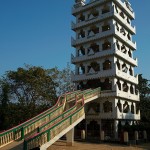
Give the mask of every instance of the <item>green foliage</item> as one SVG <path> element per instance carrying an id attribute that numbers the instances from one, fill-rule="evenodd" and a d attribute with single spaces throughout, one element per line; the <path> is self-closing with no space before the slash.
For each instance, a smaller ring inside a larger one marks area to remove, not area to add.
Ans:
<path id="1" fill-rule="evenodd" d="M 25 68 L 18 68 L 17 71 L 8 71 L 3 79 L 1 79 L 1 84 L 0 89 L 1 87 L 0 100 L 0 109 L 1 107 L 0 116 L 0 127 L 1 129 L 5 129 L 11 127 L 20 123 L 36 115 L 55 104 L 57 99 L 56 90 L 57 84 L 50 75 L 48 70 L 41 68 L 43 67 L 27 66 L 26 64 Z"/>
<path id="2" fill-rule="evenodd" d="M 44 69 L 41 67 L 39 67 L 27 65 L 23 68 L 18 68 L 17 71 L 8 71 L 5 75 L 0 81 L 0 130 L 5 130 L 9 128 L 19 124 L 29 119 L 45 110 L 55 104 L 58 96 L 66 92 L 71 91 L 72 91 L 74 87 L 72 82 L 71 81 L 71 70 L 69 65 L 68 63 L 67 67 L 60 71 L 57 67 L 49 69 Z"/>
<path id="3" fill-rule="evenodd" d="M 146 79 L 142 77 L 142 74 L 140 74 L 139 77 L 139 85 L 138 89 L 139 87 L 140 99 L 140 103 L 141 117 L 141 121 L 144 122 L 149 122 L 150 124 L 150 87 L 149 80 Z"/>

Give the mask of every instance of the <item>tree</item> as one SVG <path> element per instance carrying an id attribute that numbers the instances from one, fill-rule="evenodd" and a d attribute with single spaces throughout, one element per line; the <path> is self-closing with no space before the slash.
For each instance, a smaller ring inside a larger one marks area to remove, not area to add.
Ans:
<path id="1" fill-rule="evenodd" d="M 26 65 L 24 68 L 18 68 L 17 71 L 8 71 L 5 76 L 2 80 L 1 89 L 1 100 L 0 107 L 3 108 L 3 115 L 1 112 L 1 121 L 3 125 L 2 126 L 6 128 L 4 129 L 11 127 L 20 123 L 36 115 L 55 104 L 57 99 L 56 91 L 57 83 L 53 81 L 53 80 L 48 71 L 48 70 L 41 68 L 43 67 L 38 67 Z"/>
<path id="2" fill-rule="evenodd" d="M 49 73 L 50 73 L 53 79 L 58 85 L 57 89 L 56 87 L 57 93 L 58 96 L 67 92 L 74 91 L 75 87 L 74 88 L 74 84 L 71 80 L 71 73 L 72 71 L 70 66 L 68 62 L 66 67 L 67 68 L 65 68 L 61 70 L 60 71 L 57 67 L 50 69 L 49 68 Z"/>
<path id="3" fill-rule="evenodd" d="M 150 87 L 149 80 L 146 79 L 142 77 L 142 74 L 140 74 L 139 77 L 139 83 L 138 87 L 140 95 L 140 103 L 141 117 L 141 121 L 148 122 L 150 122 Z"/>

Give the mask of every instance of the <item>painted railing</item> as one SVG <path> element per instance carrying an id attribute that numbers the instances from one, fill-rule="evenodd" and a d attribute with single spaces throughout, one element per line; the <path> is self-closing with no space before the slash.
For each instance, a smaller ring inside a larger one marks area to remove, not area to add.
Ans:
<path id="1" fill-rule="evenodd" d="M 0 148 L 16 140 L 20 140 L 24 139 L 24 137 L 32 134 L 36 132 L 37 132 L 38 127 L 45 122 L 49 121 L 59 115 L 62 114 L 64 108 L 66 103 L 66 95 L 68 96 L 67 99 L 67 101 L 69 101 L 71 96 L 69 96 L 79 92 L 81 91 L 76 91 L 73 93 L 68 93 L 65 95 L 60 96 L 56 104 L 51 108 L 38 115 L 27 121 L 15 127 L 4 132 L 0 133 Z"/>
<path id="2" fill-rule="evenodd" d="M 96 88 L 98 89 L 84 91 L 75 95 L 76 99 L 76 101 L 75 106 L 71 108 L 67 111 L 62 114 L 61 115 L 50 122 L 40 127 L 39 131 L 41 131 L 41 132 L 29 138 L 24 141 L 24 150 L 29 150 L 33 148 L 41 146 L 46 143 L 53 139 L 55 137 L 64 130 L 74 123 L 84 115 L 85 115 L 84 110 L 84 102 L 90 98 L 94 97 L 95 96 L 99 97 L 100 93 L 100 88 Z M 81 102 L 81 103 L 79 106 L 78 104 Z"/>

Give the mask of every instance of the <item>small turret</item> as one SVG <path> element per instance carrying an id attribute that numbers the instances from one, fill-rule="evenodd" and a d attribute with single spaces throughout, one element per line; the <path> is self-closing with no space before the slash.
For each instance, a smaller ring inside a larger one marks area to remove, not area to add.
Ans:
<path id="1" fill-rule="evenodd" d="M 85 5 L 86 0 L 75 0 L 75 3 L 74 8 L 76 8 L 81 7 Z"/>

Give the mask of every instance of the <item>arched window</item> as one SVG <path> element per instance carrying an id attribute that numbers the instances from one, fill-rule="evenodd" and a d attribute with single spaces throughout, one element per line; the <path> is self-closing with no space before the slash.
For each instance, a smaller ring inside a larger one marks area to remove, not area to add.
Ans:
<path id="1" fill-rule="evenodd" d="M 127 73 L 128 69 L 125 63 L 122 65 L 122 71 L 126 73 Z"/>
<path id="2" fill-rule="evenodd" d="M 128 32 L 127 37 L 130 41 L 131 39 L 131 37 L 129 33 Z"/>
<path id="3" fill-rule="evenodd" d="M 123 90 L 124 92 L 128 92 L 128 86 L 126 82 L 124 82 L 123 85 Z"/>
<path id="4" fill-rule="evenodd" d="M 127 23 L 130 24 L 130 20 L 131 19 L 127 18 Z"/>
<path id="5" fill-rule="evenodd" d="M 122 105 L 119 99 L 117 105 L 117 106 L 120 112 L 122 112 Z"/>
<path id="6" fill-rule="evenodd" d="M 116 27 L 117 31 L 119 31 L 119 27 L 117 21 L 116 23 Z"/>
<path id="7" fill-rule="evenodd" d="M 88 54 L 92 52 L 95 53 L 99 52 L 99 45 L 95 43 L 92 43 L 88 49 Z"/>
<path id="8" fill-rule="evenodd" d="M 132 102 L 131 109 L 131 113 L 134 114 L 135 113 L 134 110 L 134 106 Z"/>
<path id="9" fill-rule="evenodd" d="M 93 71 L 97 71 L 95 72 L 100 71 L 100 65 L 96 62 L 92 62 L 90 66 L 95 70 Z"/>
<path id="10" fill-rule="evenodd" d="M 121 47 L 121 51 L 126 54 L 127 52 L 125 45 L 122 45 Z"/>
<path id="11" fill-rule="evenodd" d="M 88 36 L 92 36 L 99 33 L 99 27 L 98 27 L 94 25 L 92 26 L 91 26 L 89 31 L 88 32 Z"/>
<path id="12" fill-rule="evenodd" d="M 129 69 L 129 73 L 132 77 L 133 75 L 133 71 L 131 67 L 131 65 Z"/>
<path id="13" fill-rule="evenodd" d="M 103 70 L 107 70 L 111 69 L 111 61 L 107 60 L 105 60 L 105 62 L 103 64 Z"/>
<path id="14" fill-rule="evenodd" d="M 120 71 L 120 64 L 118 59 L 116 63 L 117 65 L 117 67 Z"/>
<path id="15" fill-rule="evenodd" d="M 115 6 L 116 11 L 118 14 L 118 9 L 116 5 Z"/>
<path id="16" fill-rule="evenodd" d="M 82 65 L 84 64 L 80 64 L 79 70 L 79 74 L 85 74 L 85 66 Z"/>
<path id="17" fill-rule="evenodd" d="M 130 49 L 128 52 L 129 57 L 132 58 L 132 54 Z"/>
<path id="18" fill-rule="evenodd" d="M 106 78 L 103 84 L 103 90 L 112 90 L 112 82 L 108 79 L 110 78 Z"/>
<path id="19" fill-rule="evenodd" d="M 126 34 L 125 29 L 123 27 L 120 29 L 120 33 L 122 33 L 125 37 Z"/>
<path id="20" fill-rule="evenodd" d="M 102 26 L 102 32 L 107 31 L 111 29 L 109 24 Z"/>
<path id="21" fill-rule="evenodd" d="M 111 43 L 109 41 L 105 41 L 103 45 L 102 44 L 102 49 L 105 50 L 111 49 Z"/>
<path id="22" fill-rule="evenodd" d="M 102 14 L 104 14 L 110 12 L 110 10 L 109 6 L 104 6 L 102 9 Z"/>
<path id="23" fill-rule="evenodd" d="M 82 14 L 81 13 L 78 19 L 78 23 L 79 22 L 85 21 L 85 16 Z"/>
<path id="24" fill-rule="evenodd" d="M 119 80 L 117 82 L 118 89 L 121 90 L 121 84 Z"/>
<path id="25" fill-rule="evenodd" d="M 85 36 L 85 31 L 82 29 L 81 29 L 78 35 L 79 40 L 80 38 L 84 38 Z"/>
<path id="26" fill-rule="evenodd" d="M 82 45 L 78 51 L 78 56 L 82 56 L 85 55 L 85 49 Z"/>
<path id="27" fill-rule="evenodd" d="M 98 10 L 94 9 L 92 10 L 91 11 L 89 15 L 88 14 L 88 19 L 92 19 L 99 16 L 99 14 Z"/>
<path id="28" fill-rule="evenodd" d="M 129 111 L 129 105 L 127 101 L 125 101 L 125 103 L 123 105 L 123 113 L 128 113 Z"/>
<path id="29" fill-rule="evenodd" d="M 125 17 L 123 12 L 120 12 L 120 16 L 124 19 Z"/>
<path id="30" fill-rule="evenodd" d="M 118 50 L 120 50 L 120 46 L 118 41 L 116 41 L 116 45 Z"/>
<path id="31" fill-rule="evenodd" d="M 133 94 L 134 94 L 133 84 L 132 86 L 131 84 L 130 89 L 130 93 Z"/>
<path id="32" fill-rule="evenodd" d="M 103 108 L 105 113 L 112 112 L 112 103 L 108 101 L 107 100 L 104 104 L 103 102 Z"/>

